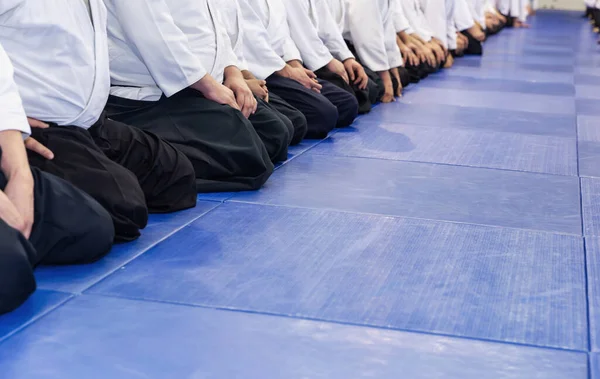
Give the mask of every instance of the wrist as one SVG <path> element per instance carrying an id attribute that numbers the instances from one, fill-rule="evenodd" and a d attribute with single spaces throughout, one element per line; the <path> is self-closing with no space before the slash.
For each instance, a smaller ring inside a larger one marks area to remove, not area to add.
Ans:
<path id="1" fill-rule="evenodd" d="M 4 171 L 5 175 L 8 182 L 19 182 L 20 186 L 33 186 L 34 180 L 31 171 L 29 167 L 24 167 L 22 168 L 14 169 Z"/>
<path id="2" fill-rule="evenodd" d="M 278 75 L 286 78 L 290 78 L 291 76 L 291 71 L 292 67 L 290 65 L 286 64 L 282 69 L 276 72 Z"/>
<path id="3" fill-rule="evenodd" d="M 290 66 L 294 68 L 303 68 L 303 67 L 302 63 L 298 60 L 292 60 L 286 63 Z"/>

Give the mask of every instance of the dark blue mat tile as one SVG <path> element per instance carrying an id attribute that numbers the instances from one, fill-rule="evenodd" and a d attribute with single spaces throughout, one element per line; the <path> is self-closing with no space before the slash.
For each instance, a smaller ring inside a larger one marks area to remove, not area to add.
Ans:
<path id="1" fill-rule="evenodd" d="M 577 176 L 577 151 L 575 138 L 567 138 L 510 133 L 430 127 L 415 125 L 388 123 L 373 123 L 363 122 L 352 132 L 341 132 L 315 147 L 310 153 L 333 155 L 377 158 L 408 161 L 438 163 L 476 167 L 482 167 Z"/>
<path id="2" fill-rule="evenodd" d="M 589 312 L 591 344 L 592 351 L 600 352 L 600 237 L 586 237 L 586 247 L 587 269 Z"/>
<path id="3" fill-rule="evenodd" d="M 490 68 L 483 69 L 485 68 L 464 67 L 456 66 L 449 70 L 448 69 L 437 75 L 454 76 L 462 76 L 478 78 L 488 78 L 512 80 L 521 80 L 529 82 L 563 83 L 569 84 L 573 84 L 574 78 L 573 73 L 551 72 L 535 70 L 513 69 L 502 70 Z"/>
<path id="4" fill-rule="evenodd" d="M 517 70 L 524 70 L 539 71 L 549 73 L 572 73 L 574 70 L 572 64 L 559 64 L 549 63 L 545 64 L 535 63 L 525 63 L 516 61 L 485 60 L 486 59 L 478 60 L 465 60 L 457 59 L 455 62 L 455 66 L 460 67 L 465 67 L 489 69 L 508 71 Z"/>
<path id="5" fill-rule="evenodd" d="M 532 83 L 519 80 L 511 80 L 461 77 L 447 77 L 433 76 L 418 83 L 418 87 L 429 88 L 456 89 L 482 91 L 516 92 L 520 93 L 552 95 L 567 96 L 571 96 L 575 94 L 575 90 L 573 84 L 551 83 Z"/>
<path id="6" fill-rule="evenodd" d="M 209 201 L 222 202 L 230 198 L 231 197 L 231 193 L 226 192 L 228 193 L 202 193 L 198 194 L 198 200 L 201 201 Z"/>
<path id="7" fill-rule="evenodd" d="M 575 74 L 580 74 L 580 79 L 577 81 L 581 84 L 593 84 L 597 85 L 599 84 L 591 83 L 587 83 L 584 78 L 587 76 L 600 76 L 600 68 L 583 67 L 579 66 L 575 69 Z M 595 78 L 593 81 L 596 82 Z"/>
<path id="8" fill-rule="evenodd" d="M 509 44 L 495 43 L 490 44 L 486 42 L 484 50 L 484 58 L 510 55 L 519 56 L 523 56 L 527 57 L 529 56 L 546 57 L 550 60 L 561 55 L 572 55 L 574 51 L 574 48 L 568 44 L 552 46 L 553 45 L 539 45 L 535 46 L 525 45 L 517 45 L 509 46 Z"/>
<path id="9" fill-rule="evenodd" d="M 576 98 L 593 99 L 600 100 L 600 86 L 598 85 L 586 85 L 578 84 L 576 87 Z"/>
<path id="10" fill-rule="evenodd" d="M 600 177 L 600 117 L 590 116 L 578 116 L 578 135 L 579 143 L 578 147 L 579 155 L 579 171 L 581 176 Z"/>
<path id="11" fill-rule="evenodd" d="M 579 171 L 581 176 L 590 177 L 600 177 L 600 142 L 580 141 L 578 146 L 579 154 Z"/>
<path id="12" fill-rule="evenodd" d="M 264 189 L 256 192 L 236 195 L 231 200 L 271 204 L 330 209 L 451 221 L 581 234 L 579 183 L 576 177 L 547 175 L 442 165 L 359 158 L 328 156 L 315 154 L 298 158 L 278 171 Z"/>
<path id="13" fill-rule="evenodd" d="M 422 379 L 440 378 L 451 379 L 507 378 L 516 379 L 585 379 L 587 375 L 587 358 L 585 354 L 448 338 L 266 316 L 171 305 L 83 296 L 0 347 L 0 371 L 9 379 L 131 379 L 135 378 L 156 379 L 174 378 L 249 379 L 337 379 L 362 378 L 395 379 L 399 378 Z"/>
<path id="14" fill-rule="evenodd" d="M 315 210 L 228 203 L 201 219 L 89 290 L 93 293 L 228 308 L 406 330 L 422 331 L 492 340 L 577 349 L 587 349 L 587 329 L 583 243 L 580 237 L 539 232 Z"/>
<path id="15" fill-rule="evenodd" d="M 576 118 L 572 115 L 556 115 L 539 113 L 480 108 L 438 104 L 434 105 L 428 104 L 411 104 L 400 101 L 392 104 L 377 107 L 368 117 L 360 120 L 355 124 L 359 125 L 363 122 L 390 122 L 441 127 L 474 129 L 480 131 L 488 130 L 493 131 L 554 136 L 576 138 Z"/>
<path id="16" fill-rule="evenodd" d="M 566 66 L 572 67 L 576 62 L 576 58 L 571 55 L 573 54 L 556 54 L 550 59 L 548 54 L 543 55 L 528 53 L 530 54 L 500 54 L 492 55 L 486 54 L 482 57 L 474 56 L 466 56 L 455 61 L 459 63 L 466 62 L 480 62 L 482 67 L 489 65 L 493 66 L 502 66 L 507 65 L 510 67 L 517 65 L 535 65 L 540 67 L 543 69 L 549 66 L 549 67 L 553 68 L 557 66 L 563 67 Z"/>
<path id="17" fill-rule="evenodd" d="M 69 299 L 71 295 L 64 293 L 56 292 L 52 291 L 38 290 L 20 307 L 11 313 L 0 316 L 0 341 L 30 323 L 38 319 L 47 313 L 51 311 Z"/>
<path id="18" fill-rule="evenodd" d="M 75 293 L 79 293 L 135 257 L 139 255 L 177 230 L 219 205 L 213 202 L 199 202 L 196 208 L 172 214 L 152 215 L 149 224 L 142 232 L 142 237 L 133 242 L 115 245 L 110 254 L 101 260 L 91 265 L 59 266 L 55 267 L 41 267 L 36 270 L 36 276 L 39 288 Z"/>
<path id="19" fill-rule="evenodd" d="M 586 236 L 600 236 L 600 178 L 581 178 L 582 204 L 584 223 L 584 232 Z"/>
<path id="20" fill-rule="evenodd" d="M 581 115 L 600 116 L 600 100 L 588 99 L 576 99 L 577 111 L 577 115 Z"/>
<path id="21" fill-rule="evenodd" d="M 441 104 L 459 106 L 497 109 L 533 112 L 548 114 L 575 115 L 575 103 L 572 96 L 556 96 L 498 92 L 480 91 L 474 91 L 451 89 L 439 89 L 419 87 L 417 86 L 407 92 L 402 101 L 407 103 L 436 104 Z"/>
<path id="22" fill-rule="evenodd" d="M 599 75 L 595 75 L 577 74 L 575 76 L 575 84 L 589 85 L 593 85 L 600 86 L 600 72 Z"/>

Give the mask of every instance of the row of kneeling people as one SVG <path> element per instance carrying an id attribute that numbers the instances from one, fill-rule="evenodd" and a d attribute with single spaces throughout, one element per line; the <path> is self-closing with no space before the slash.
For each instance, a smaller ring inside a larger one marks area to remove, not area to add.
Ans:
<path id="1" fill-rule="evenodd" d="M 359 113 L 368 113 L 376 102 L 393 102 L 402 92 L 402 88 L 444 67 L 450 67 L 455 55 L 480 54 L 486 33 L 495 33 L 512 17 L 509 8 L 484 0 L 17 0 L 1 0 L 0 13 L 0 314 L 18 307 L 36 288 L 32 269 L 39 264 L 66 264 L 89 263 L 104 257 L 115 241 L 134 241 L 147 223 L 149 213 L 171 212 L 195 207 L 197 192 L 258 190 L 269 178 L 276 162 L 287 159 L 288 147 L 308 138 L 324 138 L 333 128 L 349 126 Z"/>

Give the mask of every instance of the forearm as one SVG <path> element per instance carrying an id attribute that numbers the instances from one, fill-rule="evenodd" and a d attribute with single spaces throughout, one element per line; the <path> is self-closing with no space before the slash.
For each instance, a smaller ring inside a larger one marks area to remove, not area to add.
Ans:
<path id="1" fill-rule="evenodd" d="M 245 79 L 242 72 L 241 71 L 237 66 L 227 66 L 224 71 L 224 75 L 225 81 L 236 80 L 236 79 L 243 80 Z"/>
<path id="2" fill-rule="evenodd" d="M 380 71 L 382 72 L 378 72 L 378 74 L 382 81 L 386 89 L 393 89 L 393 85 L 391 77 L 390 71 Z"/>
<path id="3" fill-rule="evenodd" d="M 423 46 L 427 43 L 416 34 L 413 34 L 409 36 L 412 38 L 412 42 L 420 46 Z"/>
<path id="4" fill-rule="evenodd" d="M 31 174 L 25 148 L 23 141 L 22 133 L 15 130 L 0 131 L 0 148 L 2 151 L 2 158 L 0 164 L 0 168 L 9 181 L 16 176 L 31 178 Z"/>
<path id="5" fill-rule="evenodd" d="M 391 76 L 397 80 L 399 84 L 401 82 L 398 68 L 393 68 L 391 69 L 390 70 Z"/>
<path id="6" fill-rule="evenodd" d="M 407 44 L 411 42 L 413 42 L 410 35 L 404 31 L 397 33 L 398 38 L 403 42 L 401 43 Z"/>
<path id="7" fill-rule="evenodd" d="M 291 60 L 287 62 L 288 65 L 294 68 L 303 68 L 302 62 L 301 62 L 298 60 Z"/>

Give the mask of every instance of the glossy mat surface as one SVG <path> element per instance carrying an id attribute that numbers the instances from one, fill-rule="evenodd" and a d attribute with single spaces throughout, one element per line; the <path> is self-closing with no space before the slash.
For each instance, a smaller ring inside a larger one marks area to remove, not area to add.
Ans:
<path id="1" fill-rule="evenodd" d="M 254 193 L 201 194 L 197 208 L 176 214 L 154 216 L 140 240 L 115 247 L 108 257 L 90 266 L 39 268 L 36 273 L 40 290 L 17 312 L 0 317 L 0 377 L 8 379 L 197 379 L 280 379 L 433 378 L 456 379 L 600 379 L 600 64 L 600 54 L 588 23 L 576 13 L 538 12 L 531 30 L 506 30 L 486 42 L 484 57 L 458 59 L 456 66 L 406 89 L 404 97 L 394 104 L 380 105 L 345 130 L 338 130 L 323 141 L 307 141 L 293 149 L 264 188 Z"/>

